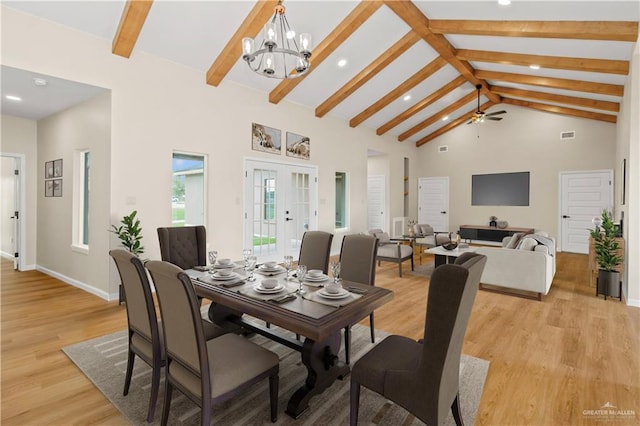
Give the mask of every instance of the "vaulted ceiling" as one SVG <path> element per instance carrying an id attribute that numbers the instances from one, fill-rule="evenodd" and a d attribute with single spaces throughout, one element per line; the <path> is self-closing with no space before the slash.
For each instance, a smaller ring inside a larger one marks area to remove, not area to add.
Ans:
<path id="1" fill-rule="evenodd" d="M 313 1 L 287 0 L 287 19 L 299 33 L 308 31 L 314 39 L 310 72 L 301 78 L 282 80 L 270 79 L 254 74 L 240 58 L 242 36 L 255 37 L 272 15 L 276 0 L 245 1 L 159 1 L 131 0 L 126 2 L 6 2 L 2 4 L 112 40 L 112 54 L 128 57 L 144 51 L 203 71 L 203 84 L 217 86 L 231 81 L 263 91 L 269 102 L 276 103 L 287 100 L 313 109 L 317 117 L 332 115 L 348 121 L 351 127 L 364 126 L 373 128 L 378 135 L 391 134 L 399 141 L 422 145 L 458 126 L 467 123 L 477 108 L 476 85 L 481 85 L 480 110 L 491 112 L 506 104 L 572 116 L 615 123 L 633 50 L 638 38 L 640 4 L 637 0 L 615 1 L 514 1 L 508 6 L 499 5 L 497 1 Z M 336 65 L 339 59 L 347 59 L 344 68 Z M 482 125 L 501 125 L 496 120 Z"/>

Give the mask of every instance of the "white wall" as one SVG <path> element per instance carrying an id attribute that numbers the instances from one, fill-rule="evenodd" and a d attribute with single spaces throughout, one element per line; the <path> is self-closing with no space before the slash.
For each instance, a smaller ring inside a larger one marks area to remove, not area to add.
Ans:
<path id="1" fill-rule="evenodd" d="M 63 159 L 62 197 L 44 197 L 44 191 L 38 192 L 37 227 L 37 259 L 38 269 L 53 274 L 66 281 L 87 289 L 104 298 L 109 294 L 108 282 L 109 270 L 108 252 L 111 237 L 108 231 L 110 222 L 110 144 L 111 110 L 110 93 L 105 93 L 61 112 L 38 121 L 38 181 L 44 182 L 44 162 L 59 159 Z M 79 167 L 78 154 L 80 150 L 90 150 L 89 239 L 89 252 L 72 249 L 73 220 L 73 196 L 78 187 Z"/>
<path id="2" fill-rule="evenodd" d="M 22 213 L 22 219 L 25 223 L 25 240 L 26 249 L 21 250 L 24 257 L 24 269 L 34 269 L 36 262 L 36 232 L 37 228 L 36 221 L 37 193 L 44 191 L 44 184 L 38 180 L 37 134 L 37 125 L 36 121 L 4 115 L 1 115 L 1 144 L 0 151 L 4 154 L 24 154 L 25 164 L 22 164 L 22 172 L 25 176 L 25 186 L 22 190 L 22 196 L 26 198 L 24 203 L 26 208 Z"/>
<path id="3" fill-rule="evenodd" d="M 413 157 L 416 149 L 412 144 L 399 144 L 390 137 L 377 137 L 373 130 L 361 127 L 352 129 L 347 123 L 329 116 L 319 119 L 314 116 L 314 111 L 286 102 L 275 105 L 268 103 L 267 94 L 247 89 L 227 81 L 216 87 L 206 85 L 204 73 L 137 51 L 128 60 L 111 54 L 111 40 L 103 40 L 2 7 L 2 64 L 112 89 L 111 164 L 111 223 L 117 223 L 121 216 L 137 208 L 144 235 L 145 257 L 160 258 L 155 228 L 171 224 L 171 155 L 174 150 L 208 154 L 207 232 L 209 245 L 219 248 L 221 256 L 238 258 L 242 249 L 243 209 L 242 202 L 244 158 L 275 159 L 319 167 L 319 230 L 334 231 L 335 171 L 348 172 L 350 179 L 350 232 L 366 231 L 367 148 L 388 153 L 393 173 L 402 176 L 402 157 Z M 311 137 L 311 159 L 307 161 L 253 151 L 250 147 L 252 122 Z M 394 185 L 389 196 L 393 208 L 402 205 L 402 195 Z M 109 292 L 115 294 L 117 280 L 112 271 Z M 341 237 L 335 236 L 334 249 L 340 245 Z M 106 280 L 93 272 L 95 280 Z M 104 263 L 109 262 L 105 248 Z"/>
<path id="4" fill-rule="evenodd" d="M 563 171 L 614 169 L 616 128 L 614 124 L 547 113 L 503 104 L 498 107 L 507 111 L 502 121 L 483 123 L 478 132 L 475 125 L 462 125 L 423 146 L 419 151 L 419 176 L 450 176 L 450 228 L 455 231 L 461 224 L 488 225 L 489 217 L 493 215 L 515 227 L 529 227 L 545 230 L 558 237 L 559 215 L 559 173 Z M 530 205 L 518 207 L 508 206 L 471 206 L 471 178 L 472 174 L 511 172 L 530 171 Z M 576 139 L 560 141 L 560 131 L 576 130 Z M 440 145 L 448 145 L 448 152 L 437 152 Z"/>

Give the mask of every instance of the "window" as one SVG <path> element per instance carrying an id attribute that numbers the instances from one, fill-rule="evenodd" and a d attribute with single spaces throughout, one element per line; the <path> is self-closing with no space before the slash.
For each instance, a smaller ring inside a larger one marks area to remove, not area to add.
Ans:
<path id="1" fill-rule="evenodd" d="M 89 216 L 90 210 L 89 206 L 90 200 L 90 150 L 81 150 L 76 152 L 74 164 L 74 181 L 75 183 L 73 191 L 73 227 L 72 246 L 75 251 L 83 252 L 87 253 L 89 246 Z"/>
<path id="2" fill-rule="evenodd" d="M 173 153 L 172 170 L 173 175 L 172 184 L 172 226 L 205 225 L 205 156 L 195 154 Z"/>
<path id="3" fill-rule="evenodd" d="M 336 196 L 335 203 L 335 228 L 348 228 L 347 218 L 348 216 L 347 207 L 347 176 L 345 172 L 336 172 L 335 177 L 335 192 Z"/>

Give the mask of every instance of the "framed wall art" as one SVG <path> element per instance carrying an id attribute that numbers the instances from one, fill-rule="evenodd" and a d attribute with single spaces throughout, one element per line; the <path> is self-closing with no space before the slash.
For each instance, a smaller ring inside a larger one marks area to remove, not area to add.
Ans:
<path id="1" fill-rule="evenodd" d="M 63 161 L 62 159 L 58 159 L 53 162 L 53 177 L 62 177 L 63 175 Z"/>
<path id="2" fill-rule="evenodd" d="M 310 141 L 309 137 L 304 136 L 289 132 L 287 132 L 286 137 L 286 155 L 290 157 L 299 158 L 308 160 L 310 157 Z"/>
<path id="3" fill-rule="evenodd" d="M 49 161 L 45 162 L 45 179 L 49 179 L 54 177 L 54 161 Z"/>
<path id="4" fill-rule="evenodd" d="M 266 152 L 274 154 L 280 155 L 281 151 L 281 131 L 277 129 L 266 126 L 256 123 L 252 123 L 252 149 L 258 151 Z"/>
<path id="5" fill-rule="evenodd" d="M 621 181 L 620 179 L 621 185 L 621 205 L 625 205 L 626 201 L 626 176 L 627 162 L 626 158 L 622 160 L 621 169 Z"/>
<path id="6" fill-rule="evenodd" d="M 51 182 L 53 182 L 53 197 L 62 197 L 62 183 L 63 183 L 62 179 L 55 179 Z"/>
<path id="7" fill-rule="evenodd" d="M 47 180 L 44 182 L 45 186 L 45 197 L 53 197 L 53 180 Z"/>

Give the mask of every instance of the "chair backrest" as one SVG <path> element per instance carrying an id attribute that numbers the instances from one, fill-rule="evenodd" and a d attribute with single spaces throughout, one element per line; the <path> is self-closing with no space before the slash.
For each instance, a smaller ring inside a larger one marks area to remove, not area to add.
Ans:
<path id="1" fill-rule="evenodd" d="M 378 241 L 376 237 L 370 235 L 350 234 L 343 237 L 340 255 L 341 268 L 340 277 L 345 280 L 371 285 L 375 285 L 375 265 L 378 246 Z"/>
<path id="2" fill-rule="evenodd" d="M 156 312 L 151 290 L 146 271 L 140 259 L 128 251 L 121 249 L 114 249 L 109 252 L 115 263 L 118 270 L 125 294 L 126 302 L 126 309 L 129 327 L 137 333 L 141 335 L 151 342 L 158 342 L 159 333 L 158 329 Z"/>
<path id="3" fill-rule="evenodd" d="M 330 252 L 333 234 L 322 231 L 306 231 L 303 235 L 299 256 L 298 264 L 302 265 L 306 265 L 308 270 L 314 269 L 318 269 L 323 271 L 327 275 L 330 256 Z"/>
<path id="4" fill-rule="evenodd" d="M 183 269 L 189 269 L 199 265 L 205 266 L 207 261 L 206 248 L 206 228 L 203 226 L 186 226 L 184 227 L 161 227 L 157 229 L 162 260 L 169 262 Z"/>
<path id="5" fill-rule="evenodd" d="M 414 226 L 414 231 L 416 234 L 425 236 L 434 235 L 434 230 L 432 226 L 428 224 L 417 224 L 415 225 Z"/>
<path id="6" fill-rule="evenodd" d="M 209 380 L 207 352 L 199 304 L 195 292 L 188 276 L 178 267 L 166 261 L 148 261 L 146 266 L 150 273 L 155 286 L 163 324 L 165 350 L 169 372 L 171 372 L 171 362 L 177 362 L 200 377 L 208 386 Z M 205 390 L 211 387 L 202 386 Z"/>
<path id="7" fill-rule="evenodd" d="M 389 234 L 378 228 L 374 228 L 376 229 L 370 229 L 368 232 L 370 235 L 377 238 L 379 244 L 386 244 L 390 242 L 390 238 Z"/>
<path id="8" fill-rule="evenodd" d="M 437 396 L 437 410 L 438 418 L 423 420 L 429 424 L 442 424 L 458 391 L 459 385 L 459 371 L 461 352 L 465 333 L 486 260 L 486 256 L 474 253 L 464 253 L 452 264 L 441 265 L 435 269 L 430 279 L 425 326 L 423 355 L 418 374 L 422 378 L 428 394 Z"/>

